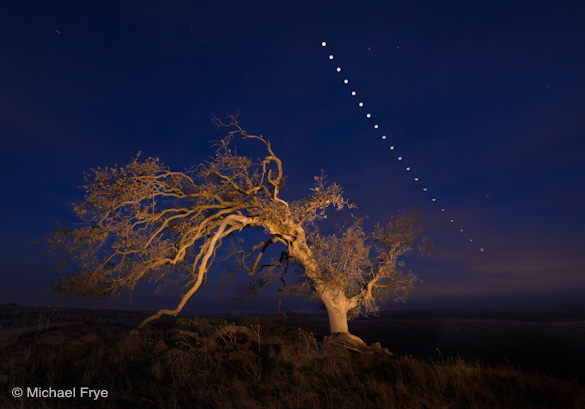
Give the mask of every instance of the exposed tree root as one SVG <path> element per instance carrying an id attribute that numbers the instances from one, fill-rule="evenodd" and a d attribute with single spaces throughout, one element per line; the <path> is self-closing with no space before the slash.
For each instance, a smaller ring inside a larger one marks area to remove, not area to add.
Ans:
<path id="1" fill-rule="evenodd" d="M 360 338 L 350 333 L 333 333 L 330 335 L 325 337 L 323 341 L 323 347 L 330 349 L 340 348 L 360 353 L 371 354 L 382 353 L 388 355 L 393 355 L 387 348 L 383 348 L 380 343 L 376 342 L 369 346 Z"/>

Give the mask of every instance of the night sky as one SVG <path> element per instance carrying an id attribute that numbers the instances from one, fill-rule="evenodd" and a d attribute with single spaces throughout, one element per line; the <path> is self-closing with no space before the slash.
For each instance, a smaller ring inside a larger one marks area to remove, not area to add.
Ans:
<path id="1" fill-rule="evenodd" d="M 82 173 L 93 167 L 127 163 L 139 150 L 180 171 L 204 161 L 212 152 L 209 142 L 224 135 L 209 121 L 212 114 L 224 115 L 239 111 L 241 126 L 268 138 L 283 161 L 288 178 L 284 198 L 293 200 L 304 196 L 321 170 L 345 188 L 346 196 L 360 207 L 354 213 L 378 222 L 400 210 L 419 209 L 426 234 L 436 246 L 432 256 L 407 258 L 407 266 L 425 282 L 418 285 L 406 306 L 492 307 L 535 306 L 584 303 L 585 279 L 585 7 L 582 2 L 438 2 L 434 1 L 272 2 L 213 1 L 137 2 L 78 1 L 29 3 L 4 1 L 0 15 L 0 132 L 2 139 L 2 180 L 0 256 L 1 274 L 0 303 L 57 305 L 47 287 L 53 280 L 55 263 L 31 241 L 48 236 L 55 226 L 75 223 L 71 202 L 81 199 Z M 209 312 L 226 310 L 230 296 L 247 279 L 243 272 L 224 288 L 214 280 L 199 290 L 187 309 Z M 154 296 L 150 285 L 136 292 L 133 303 L 114 299 L 97 305 L 133 308 L 175 307 L 179 290 L 166 289 Z M 275 288 L 269 288 L 242 306 L 242 310 L 275 312 Z M 284 309 L 309 310 L 313 307 L 300 299 L 286 299 Z M 209 275 L 219 278 L 227 266 L 219 262 Z M 348 214 L 331 217 L 340 222 Z"/>

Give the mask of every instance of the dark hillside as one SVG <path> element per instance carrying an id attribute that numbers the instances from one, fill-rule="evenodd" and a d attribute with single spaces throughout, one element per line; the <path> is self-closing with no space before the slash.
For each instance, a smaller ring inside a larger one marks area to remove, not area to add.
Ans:
<path id="1" fill-rule="evenodd" d="M 132 331 L 149 312 L 25 307 L 10 305 L 1 307 L 0 368 L 0 408 L 164 408 L 470 408 L 585 408 L 585 393 L 582 376 L 583 345 L 578 338 L 584 331 L 583 321 L 564 320 L 541 322 L 481 317 L 437 315 L 426 317 L 419 312 L 384 314 L 382 318 L 352 321 L 351 330 L 373 345 L 368 349 L 349 351 L 325 338 L 328 324 L 324 316 L 289 314 L 285 317 L 252 316 L 238 317 L 207 317 L 187 316 L 157 321 L 141 332 Z M 32 386 L 57 389 L 78 388 L 85 385 L 108 391 L 108 397 L 92 400 L 85 398 L 16 398 L 10 395 L 13 388 Z M 377 340 L 393 354 L 376 345 Z"/>

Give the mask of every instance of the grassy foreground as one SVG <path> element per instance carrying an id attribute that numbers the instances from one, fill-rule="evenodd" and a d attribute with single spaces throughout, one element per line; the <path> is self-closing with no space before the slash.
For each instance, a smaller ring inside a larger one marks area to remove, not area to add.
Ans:
<path id="1" fill-rule="evenodd" d="M 8 408 L 246 408 L 498 408 L 585 408 L 585 388 L 577 381 L 553 378 L 539 373 L 524 372 L 509 366 L 487 366 L 453 359 L 440 362 L 426 362 L 407 356 L 394 356 L 379 348 L 363 353 L 351 351 L 325 343 L 312 333 L 275 324 L 272 319 L 245 317 L 236 325 L 212 318 L 185 318 L 172 322 L 159 322 L 139 333 L 129 333 L 126 327 L 109 324 L 76 324 L 15 335 L 12 342 L 4 342 L 0 351 L 0 408 Z M 109 397 L 94 400 L 86 398 L 13 398 L 10 393 L 14 386 L 33 386 L 59 388 L 87 386 L 96 389 L 107 389 Z"/>

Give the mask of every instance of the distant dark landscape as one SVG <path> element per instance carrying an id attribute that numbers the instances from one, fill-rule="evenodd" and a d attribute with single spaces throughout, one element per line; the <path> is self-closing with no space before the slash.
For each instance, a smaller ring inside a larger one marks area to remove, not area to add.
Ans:
<path id="1" fill-rule="evenodd" d="M 582 408 L 585 402 L 585 307 L 560 307 L 537 309 L 493 310 L 402 310 L 383 312 L 378 318 L 350 320 L 350 331 L 372 345 L 378 341 L 381 345 L 366 353 L 337 350 L 327 345 L 328 323 L 325 315 L 289 313 L 278 316 L 201 316 L 185 314 L 176 319 L 167 318 L 154 323 L 140 333 L 132 332 L 149 311 L 140 311 L 20 306 L 13 304 L 0 306 L 0 382 L 4 391 L 23 385 L 62 387 L 85 384 L 107 388 L 110 394 L 107 399 L 83 402 L 84 407 L 131 407 L 136 404 L 148 408 L 203 407 L 431 407 L 460 408 L 553 407 Z M 14 398 L 8 394 L 0 399 L 2 408 L 60 408 L 79 407 L 80 400 Z M 317 378 L 327 379 L 327 383 L 310 383 Z M 232 387 L 239 390 L 238 398 L 232 397 Z"/>
<path id="2" fill-rule="evenodd" d="M 384 312 L 378 317 L 350 321 L 350 330 L 368 343 L 377 341 L 397 354 L 414 356 L 420 358 L 460 357 L 468 360 L 494 364 L 508 362 L 523 369 L 536 370 L 560 376 L 578 376 L 585 381 L 585 307 L 553 307 L 537 309 L 476 310 L 409 310 Z M 327 323 L 325 316 L 321 319 L 290 315 L 288 323 L 322 335 L 326 335 Z"/>

